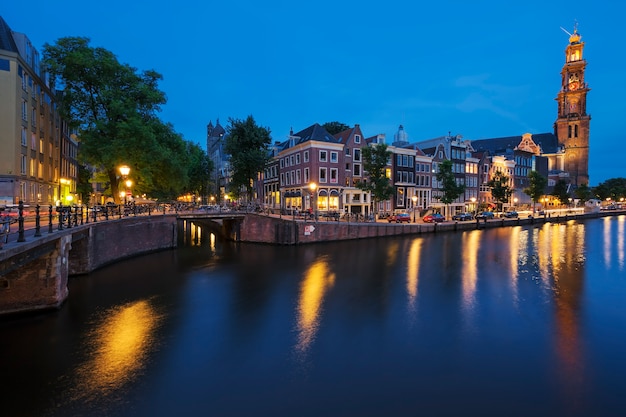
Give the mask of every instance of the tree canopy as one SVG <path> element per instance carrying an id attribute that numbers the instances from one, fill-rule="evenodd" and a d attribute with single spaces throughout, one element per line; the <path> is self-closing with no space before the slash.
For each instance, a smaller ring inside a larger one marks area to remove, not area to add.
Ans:
<path id="1" fill-rule="evenodd" d="M 394 195 L 394 189 L 388 177 L 386 168 L 391 154 L 386 144 L 380 144 L 369 147 L 362 148 L 363 167 L 368 179 L 367 181 L 361 181 L 356 185 L 360 189 L 371 193 L 374 201 L 374 211 L 377 207 L 377 202 L 388 200 Z"/>
<path id="2" fill-rule="evenodd" d="M 333 122 L 328 122 L 323 124 L 322 127 L 328 132 L 332 135 L 334 135 L 350 128 L 351 127 L 343 123 L 336 121 L 331 121 Z"/>
<path id="3" fill-rule="evenodd" d="M 270 158 L 269 149 L 271 142 L 270 129 L 265 127 L 261 127 L 257 125 L 253 117 L 250 115 L 244 120 L 230 118 L 225 141 L 225 151 L 230 157 L 230 165 L 232 172 L 229 185 L 229 191 L 235 197 L 239 197 L 244 191 L 247 195 L 248 201 L 251 201 L 253 196 L 253 182 L 257 178 L 257 174 L 263 170 Z"/>
<path id="4" fill-rule="evenodd" d="M 555 197 L 559 201 L 561 205 L 568 203 L 570 196 L 568 190 L 568 185 L 566 181 L 562 179 L 559 179 L 554 186 L 551 195 Z"/>
<path id="5" fill-rule="evenodd" d="M 503 204 L 508 202 L 513 192 L 512 188 L 509 185 L 509 177 L 505 174 L 499 170 L 496 170 L 491 180 L 488 181 L 487 184 L 491 189 L 491 193 L 493 198 L 498 202 L 500 207 L 500 211 L 502 211 Z"/>
<path id="6" fill-rule="evenodd" d="M 613 178 L 605 181 L 592 188 L 592 192 L 598 199 L 603 200 L 610 198 L 615 201 L 618 201 L 622 198 L 626 198 L 626 178 Z"/>
<path id="7" fill-rule="evenodd" d="M 533 214 L 535 211 L 535 205 L 544 194 L 548 182 L 547 178 L 542 175 L 538 172 L 533 170 L 528 174 L 529 180 L 529 186 L 523 190 L 524 193 L 530 196 L 533 202 Z"/>
<path id="8" fill-rule="evenodd" d="M 459 197 L 465 190 L 465 184 L 457 184 L 455 176 L 452 170 L 452 161 L 447 159 L 439 163 L 439 168 L 436 177 L 437 181 L 441 183 L 443 195 L 439 197 L 440 201 L 447 206 Z"/>
<path id="9" fill-rule="evenodd" d="M 184 139 L 176 133 L 171 125 L 163 123 L 157 116 L 160 106 L 166 102 L 165 94 L 158 89 L 158 83 L 163 77 L 153 70 L 139 72 L 129 65 L 120 63 L 114 54 L 106 49 L 90 46 L 88 37 L 68 37 L 59 39 L 54 45 L 44 44 L 43 61 L 51 76 L 51 85 L 59 91 L 59 110 L 61 115 L 78 133 L 80 161 L 105 172 L 113 198 L 118 199 L 119 165 L 130 165 L 135 192 L 145 193 L 172 198 L 189 187 L 188 179 L 189 155 Z"/>

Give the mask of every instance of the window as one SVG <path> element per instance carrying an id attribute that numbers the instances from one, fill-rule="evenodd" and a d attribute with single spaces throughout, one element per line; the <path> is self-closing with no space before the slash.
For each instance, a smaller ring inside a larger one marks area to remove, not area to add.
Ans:
<path id="1" fill-rule="evenodd" d="M 298 166 L 301 163 L 300 158 L 300 153 L 299 153 L 295 155 L 296 163 Z"/>
<path id="2" fill-rule="evenodd" d="M 322 162 L 327 162 L 327 151 L 320 150 L 319 153 L 319 161 Z"/>
<path id="3" fill-rule="evenodd" d="M 22 126 L 21 135 L 21 145 L 23 146 L 27 146 L 27 129 L 23 127 Z"/>
<path id="4" fill-rule="evenodd" d="M 305 163 L 308 162 L 309 162 L 309 151 L 307 150 L 308 151 L 304 151 L 303 155 L 303 159 Z"/>
<path id="5" fill-rule="evenodd" d="M 357 148 L 358 149 L 354 149 L 354 161 L 360 162 L 361 160 L 361 149 Z"/>
<path id="6" fill-rule="evenodd" d="M 351 156 L 350 148 L 346 147 L 345 150 L 345 155 L 347 156 Z"/>
<path id="7" fill-rule="evenodd" d="M 307 183 L 310 181 L 309 168 L 305 168 L 304 171 L 304 182 Z"/>
<path id="8" fill-rule="evenodd" d="M 354 164 L 353 169 L 353 175 L 356 177 L 360 177 L 361 175 L 361 165 L 359 164 Z"/>
<path id="9" fill-rule="evenodd" d="M 397 200 L 396 202 L 398 207 L 403 207 L 404 205 L 404 189 L 402 188 L 398 188 L 397 193 Z"/>
<path id="10" fill-rule="evenodd" d="M 289 161 L 289 166 L 293 166 L 294 164 L 294 155 L 291 155 Z"/>
<path id="11" fill-rule="evenodd" d="M 359 135 L 355 135 L 354 138 L 354 142 L 357 143 L 361 143 L 361 136 Z"/>
<path id="12" fill-rule="evenodd" d="M 327 181 L 327 168 L 321 167 L 319 173 L 319 179 L 320 183 L 326 183 Z"/>
<path id="13" fill-rule="evenodd" d="M 281 157 L 280 162 L 280 168 L 284 168 L 284 161 Z"/>
<path id="14" fill-rule="evenodd" d="M 36 127 L 37 123 L 36 121 L 37 121 L 36 107 L 32 107 L 31 116 L 31 122 L 33 127 Z"/>
<path id="15" fill-rule="evenodd" d="M 21 155 L 21 159 L 20 172 L 23 176 L 24 175 L 26 174 L 26 157 L 25 155 Z"/>
<path id="16" fill-rule="evenodd" d="M 338 161 L 338 153 L 336 152 L 331 152 L 330 155 L 330 159 L 331 163 L 337 163 Z"/>
<path id="17" fill-rule="evenodd" d="M 338 169 L 336 168 L 331 168 L 330 171 L 330 183 L 337 184 L 338 182 Z"/>
<path id="18" fill-rule="evenodd" d="M 301 184 L 301 170 L 299 169 L 297 170 L 296 171 L 296 184 Z"/>
<path id="19" fill-rule="evenodd" d="M 283 186 L 285 185 L 285 182 L 284 173 L 281 173 L 280 176 L 280 185 Z"/>
<path id="20" fill-rule="evenodd" d="M 23 121 L 27 121 L 27 102 L 24 100 L 22 100 L 22 119 Z"/>

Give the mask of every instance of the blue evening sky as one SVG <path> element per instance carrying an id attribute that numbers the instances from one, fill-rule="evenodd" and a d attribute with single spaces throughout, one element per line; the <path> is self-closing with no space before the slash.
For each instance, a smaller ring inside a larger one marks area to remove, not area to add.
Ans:
<path id="1" fill-rule="evenodd" d="M 626 177 L 623 121 L 626 116 L 617 102 L 626 96 L 625 76 L 626 56 L 621 36 L 626 14 L 625 2 L 585 1 L 432 1 L 359 2 L 335 0 L 310 2 L 271 0 L 177 1 L 109 0 L 105 2 L 32 0 L 26 3 L 8 0 L 0 4 L 0 13 L 14 31 L 25 33 L 40 52 L 44 43 L 68 36 L 90 37 L 92 46 L 101 46 L 115 53 L 121 61 L 141 70 L 153 69 L 164 75 L 160 87 L 169 99 L 160 116 L 186 138 L 206 147 L 206 125 L 218 118 L 225 128 L 229 117 L 242 119 L 251 114 L 259 125 L 270 128 L 274 140 L 283 141 L 291 129 L 298 131 L 316 122 L 339 121 L 349 125 L 359 124 L 365 136 L 386 133 L 389 144 L 401 123 L 413 142 L 453 133 L 472 140 L 553 131 L 565 49 L 569 37 L 560 27 L 572 33 L 575 21 L 585 43 L 586 80 L 590 88 L 587 111 L 592 115 L 590 168 L 591 186 L 613 177 Z"/>

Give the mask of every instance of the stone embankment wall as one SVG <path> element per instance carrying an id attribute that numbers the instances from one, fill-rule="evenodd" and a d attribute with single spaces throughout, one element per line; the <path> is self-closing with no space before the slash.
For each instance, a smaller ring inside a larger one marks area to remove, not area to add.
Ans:
<path id="1" fill-rule="evenodd" d="M 0 253 L 0 315 L 54 308 L 60 306 L 68 296 L 68 275 L 85 274 L 105 265 L 122 259 L 150 252 L 177 247 L 177 216 L 142 216 L 82 225 L 54 232 L 15 246 L 5 246 Z"/>
<path id="2" fill-rule="evenodd" d="M 469 230 L 510 226 L 565 222 L 574 219 L 580 220 L 618 214 L 609 212 L 594 212 L 585 214 L 513 219 L 499 219 L 487 221 L 446 222 L 437 224 L 414 223 L 400 224 L 380 222 L 364 223 L 353 223 L 341 221 L 307 221 L 286 217 L 280 218 L 272 216 L 248 214 L 240 225 L 236 240 L 244 242 L 289 245 L 305 244 L 329 241 L 346 240 L 420 234 L 462 230 Z"/>

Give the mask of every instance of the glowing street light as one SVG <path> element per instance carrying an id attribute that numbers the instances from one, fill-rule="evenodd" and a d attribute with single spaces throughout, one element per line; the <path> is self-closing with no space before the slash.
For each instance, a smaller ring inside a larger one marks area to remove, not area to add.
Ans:
<path id="1" fill-rule="evenodd" d="M 311 194 L 311 210 L 313 210 L 313 206 L 317 203 L 316 199 L 312 198 L 316 195 L 317 184 L 315 182 L 311 182 L 309 185 L 310 190 Z M 315 207 L 315 217 L 317 220 L 317 207 Z M 313 214 L 312 212 L 309 214 Z"/>
<path id="2" fill-rule="evenodd" d="M 415 213 L 417 200 L 417 196 L 415 195 L 412 196 L 413 208 L 413 223 L 415 223 Z"/>

